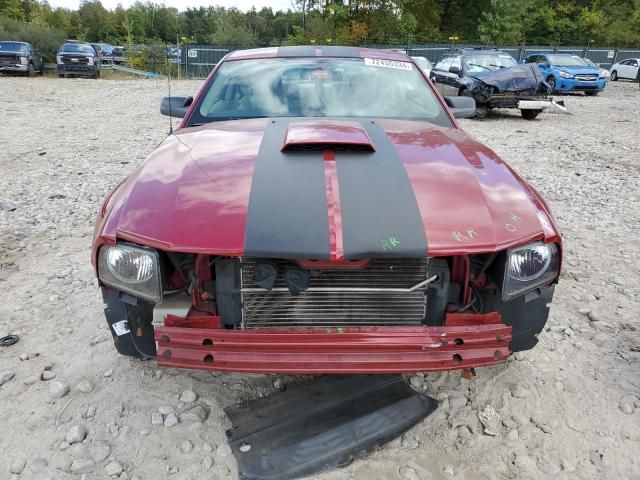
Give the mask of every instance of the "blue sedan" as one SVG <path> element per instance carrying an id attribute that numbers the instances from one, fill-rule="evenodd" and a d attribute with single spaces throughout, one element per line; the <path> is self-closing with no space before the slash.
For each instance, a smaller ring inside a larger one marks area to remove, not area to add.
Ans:
<path id="1" fill-rule="evenodd" d="M 541 53 L 529 55 L 525 58 L 524 63 L 536 63 L 540 68 L 546 81 L 554 92 L 566 92 L 581 91 L 588 95 L 596 95 L 605 88 L 607 81 L 601 69 L 589 65 L 583 59 L 576 55 L 561 53 Z"/>

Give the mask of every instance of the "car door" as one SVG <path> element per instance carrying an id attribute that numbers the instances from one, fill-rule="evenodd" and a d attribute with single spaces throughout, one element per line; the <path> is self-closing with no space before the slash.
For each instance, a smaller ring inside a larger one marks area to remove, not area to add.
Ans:
<path id="1" fill-rule="evenodd" d="M 446 80 L 445 74 L 448 74 L 449 67 L 451 66 L 453 59 L 452 57 L 448 57 L 439 61 L 436 65 L 431 72 L 431 77 L 432 81 L 436 87 L 440 94 L 445 95 L 443 89 L 443 85 L 445 84 Z"/>
<path id="2" fill-rule="evenodd" d="M 460 80 L 463 74 L 462 69 L 462 65 L 461 56 L 454 57 L 449 69 L 446 73 L 445 81 L 442 89 L 447 93 L 444 94 L 451 96 L 458 96 L 460 89 Z M 457 72 L 450 70 L 457 69 Z"/>

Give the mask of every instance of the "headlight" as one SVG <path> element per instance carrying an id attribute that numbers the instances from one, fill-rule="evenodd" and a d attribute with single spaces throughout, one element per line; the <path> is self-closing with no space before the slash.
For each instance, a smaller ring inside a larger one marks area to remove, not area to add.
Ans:
<path id="1" fill-rule="evenodd" d="M 575 76 L 571 74 L 563 71 L 560 71 L 560 75 L 562 78 L 569 79 L 574 77 Z"/>
<path id="2" fill-rule="evenodd" d="M 57 64 L 61 64 L 63 63 L 62 58 L 62 56 L 57 54 L 56 59 Z"/>
<path id="3" fill-rule="evenodd" d="M 98 269 L 100 280 L 107 285 L 155 303 L 161 303 L 161 289 L 159 260 L 157 251 L 126 245 L 103 245 L 100 250 L 99 254 Z"/>
<path id="4" fill-rule="evenodd" d="M 535 243 L 512 249 L 507 252 L 507 256 L 502 291 L 503 300 L 507 301 L 530 291 L 555 279 L 559 272 L 559 254 L 557 244 L 550 244 Z"/>
<path id="5" fill-rule="evenodd" d="M 89 57 L 88 59 L 88 63 L 89 65 L 93 65 L 94 63 L 94 59 L 93 57 Z"/>
<path id="6" fill-rule="evenodd" d="M 29 64 L 28 63 L 28 58 L 26 57 L 20 57 L 20 64 L 25 65 Z"/>

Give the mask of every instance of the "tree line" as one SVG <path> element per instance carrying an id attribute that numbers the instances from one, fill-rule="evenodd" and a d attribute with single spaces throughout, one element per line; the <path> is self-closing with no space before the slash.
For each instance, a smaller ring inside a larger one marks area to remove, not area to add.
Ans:
<path id="1" fill-rule="evenodd" d="M 191 8 L 182 11 L 149 1 L 137 2 L 128 8 L 106 9 L 99 0 L 83 0 L 77 10 L 53 8 L 44 0 L 0 0 L 0 39 L 12 34 L 39 36 L 39 40 L 73 38 L 81 40 L 119 44 L 166 43 L 191 43 L 214 44 L 231 48 L 296 44 L 398 45 L 424 43 L 473 43 L 527 45 L 591 45 L 640 46 L 640 0 L 490 0 L 293 0 L 291 10 L 278 11 L 268 8 L 245 10 L 215 6 Z"/>

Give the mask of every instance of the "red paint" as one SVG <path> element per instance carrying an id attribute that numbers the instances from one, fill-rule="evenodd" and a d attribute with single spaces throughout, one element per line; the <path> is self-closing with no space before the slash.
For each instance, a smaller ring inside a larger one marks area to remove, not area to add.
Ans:
<path id="1" fill-rule="evenodd" d="M 245 224 L 255 160 L 267 118 L 213 123 L 199 127 L 184 129 L 164 141 L 115 192 L 108 203 L 104 217 L 97 220 L 94 260 L 99 245 L 123 239 L 170 251 L 239 256 L 243 254 Z M 423 122 L 381 119 L 378 123 L 388 134 L 405 165 L 424 222 L 430 257 L 494 252 L 536 240 L 561 243 L 559 233 L 541 198 L 491 150 L 475 141 L 460 130 L 443 128 Z M 519 216 L 515 231 L 508 231 L 506 227 L 512 214 Z M 453 234 L 456 230 L 467 237 L 459 241 Z"/>
<path id="2" fill-rule="evenodd" d="M 360 123 L 351 121 L 327 120 L 311 120 L 309 121 L 296 121 L 289 124 L 282 150 L 285 151 L 290 147 L 300 145 L 349 145 L 365 147 L 375 152 L 375 149 L 368 134 Z"/>
<path id="3" fill-rule="evenodd" d="M 333 161 L 327 161 L 326 154 L 330 153 L 333 160 L 336 157 L 333 152 L 325 152 L 325 161 L 324 165 L 328 216 L 330 247 L 330 261 L 340 261 L 344 259 L 344 249 L 342 223 L 339 188 L 337 170 L 337 164 Z"/>
<path id="4" fill-rule="evenodd" d="M 339 330 L 328 328 L 303 328 L 250 330 L 246 331 L 187 328 L 156 327 L 157 355 L 158 366 L 165 367 L 220 371 L 303 374 L 356 373 L 393 373 L 437 371 L 479 367 L 504 362 L 509 356 L 508 344 L 511 339 L 511 327 L 499 324 L 456 327 L 347 327 Z"/>
<path id="5" fill-rule="evenodd" d="M 219 316 L 199 315 L 193 315 L 185 317 L 176 316 L 168 313 L 165 317 L 164 323 L 166 327 L 179 328 L 217 329 L 223 328 L 222 327 L 221 321 Z"/>
<path id="6" fill-rule="evenodd" d="M 501 320 L 501 315 L 497 312 L 491 312 L 486 314 L 464 313 L 445 313 L 445 324 L 447 327 L 452 326 L 468 326 L 477 325 L 500 324 Z"/>

